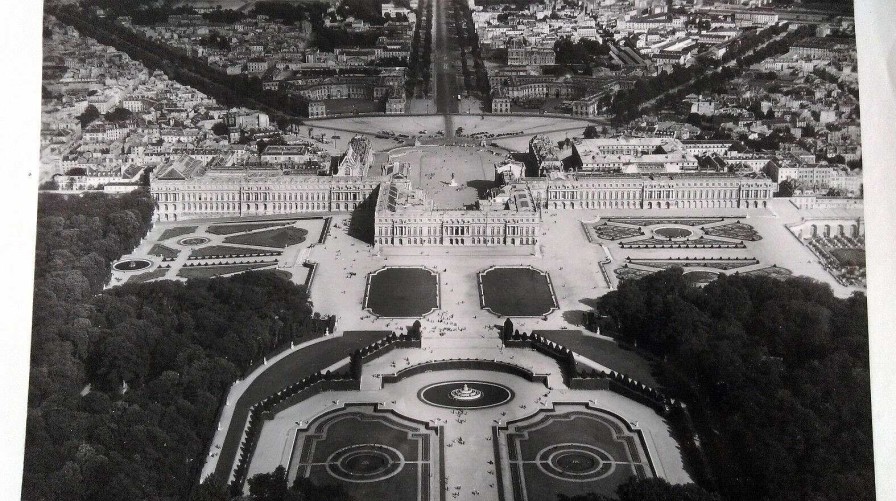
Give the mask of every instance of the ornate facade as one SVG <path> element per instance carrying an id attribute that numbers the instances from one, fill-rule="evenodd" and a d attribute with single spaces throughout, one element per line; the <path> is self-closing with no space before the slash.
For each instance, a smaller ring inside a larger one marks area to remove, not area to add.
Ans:
<path id="1" fill-rule="evenodd" d="M 525 179 L 520 182 L 526 185 L 536 205 L 549 209 L 659 209 L 682 208 L 758 208 L 767 206 L 767 202 L 776 191 L 776 183 L 765 177 L 744 177 L 731 174 L 714 174 L 708 175 L 690 173 L 686 174 L 643 175 L 633 174 L 604 174 L 594 177 L 570 175 L 563 179 Z"/>
<path id="2" fill-rule="evenodd" d="M 268 172 L 245 172 L 223 173 L 211 171 L 203 175 L 191 178 L 154 178 L 151 183 L 151 192 L 157 203 L 156 218 L 160 221 L 172 221 L 202 218 L 254 216 L 323 212 L 349 212 L 366 200 L 381 182 L 379 178 L 306 176 L 284 176 L 280 171 Z"/>
<path id="3" fill-rule="evenodd" d="M 533 246 L 538 244 L 541 219 L 539 211 L 528 199 L 527 193 L 521 189 L 509 203 L 493 207 L 488 204 L 478 210 L 439 210 L 419 191 L 413 190 L 408 180 L 397 178 L 382 184 L 376 207 L 375 222 L 375 246 Z"/>
<path id="4" fill-rule="evenodd" d="M 629 88 L 633 85 L 633 81 L 616 78 L 569 75 L 558 77 L 554 76 L 530 75 L 523 71 L 509 69 L 492 72 L 489 77 L 489 83 L 493 93 L 493 97 L 502 98 L 532 99 L 539 98 L 579 99 L 595 94 L 623 88 Z"/>

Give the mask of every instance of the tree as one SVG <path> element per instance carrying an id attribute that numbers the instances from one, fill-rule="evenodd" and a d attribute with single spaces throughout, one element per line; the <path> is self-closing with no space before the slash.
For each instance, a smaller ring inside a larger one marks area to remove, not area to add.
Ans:
<path id="1" fill-rule="evenodd" d="M 692 411 L 707 465 L 725 465 L 710 472 L 722 496 L 733 501 L 826 498 L 874 500 L 871 439 L 870 389 L 868 374 L 866 297 L 858 293 L 846 299 L 836 298 L 828 285 L 804 277 L 779 280 L 766 277 L 722 276 L 701 288 L 689 286 L 679 267 L 625 282 L 599 300 L 596 310 L 608 316 L 604 331 L 656 356 L 658 381 L 669 397 L 683 400 Z M 648 484 L 620 487 L 619 499 L 709 499 L 701 492 L 674 486 L 665 498 L 666 485 Z M 863 444 L 845 451 L 838 444 Z M 840 464 L 828 462 L 845 453 Z"/>
<path id="2" fill-rule="evenodd" d="M 422 325 L 419 320 L 415 320 L 411 327 L 408 330 L 408 335 L 414 338 L 418 338 L 421 334 Z"/>
<path id="3" fill-rule="evenodd" d="M 45 193 L 39 194 L 32 330 L 32 355 L 23 491 L 28 499 L 181 499 L 196 480 L 193 466 L 196 455 L 212 438 L 219 400 L 236 378 L 263 354 L 304 335 L 322 335 L 325 322 L 313 320 L 306 290 L 270 272 L 255 272 L 222 279 L 130 284 L 104 289 L 110 275 L 110 263 L 137 245 L 150 228 L 155 201 L 144 190 L 123 195 L 87 194 L 77 198 Z M 193 500 L 221 500 L 222 485 L 211 480 L 193 489 Z M 128 383 L 128 392 L 121 394 L 122 379 Z M 83 398 L 79 394 L 88 383 L 91 389 Z"/>
<path id="4" fill-rule="evenodd" d="M 599 136 L 597 128 L 593 125 L 587 125 L 584 131 L 584 138 L 587 139 L 591 139 L 598 138 Z"/>
<path id="5" fill-rule="evenodd" d="M 787 179 L 779 183 L 779 187 L 777 195 L 780 197 L 791 197 L 794 195 L 795 187 L 795 183 L 792 179 Z"/>
<path id="6" fill-rule="evenodd" d="M 213 474 L 208 477 L 190 493 L 189 501 L 229 501 L 230 497 L 228 492 L 226 483 L 222 482 L 216 474 Z"/>
<path id="7" fill-rule="evenodd" d="M 119 107 L 105 114 L 105 119 L 111 122 L 122 122 L 132 118 L 134 113 L 124 108 Z"/>
<path id="8" fill-rule="evenodd" d="M 86 127 L 101 116 L 99 112 L 96 107 L 92 105 L 88 105 L 83 113 L 77 117 L 80 123 L 82 128 Z"/>
<path id="9" fill-rule="evenodd" d="M 720 501 L 720 497 L 707 491 L 695 484 L 673 485 L 661 478 L 649 478 L 639 479 L 635 477 L 630 477 L 627 482 L 619 485 L 616 492 L 619 501 Z M 562 494 L 558 495 L 558 501 L 616 501 L 615 498 L 593 493 L 581 494 L 583 495 L 568 496 Z"/>
<path id="10" fill-rule="evenodd" d="M 510 339 L 513 334 L 513 323 L 510 318 L 507 318 L 504 323 L 502 332 L 502 336 L 504 341 Z"/>
<path id="11" fill-rule="evenodd" d="M 211 130 L 215 135 L 220 136 L 225 136 L 229 134 L 229 129 L 224 122 L 217 122 L 212 126 Z"/>
<path id="12" fill-rule="evenodd" d="M 315 484 L 309 479 L 299 476 L 297 476 L 290 490 L 299 495 L 297 501 L 356 501 L 355 498 L 349 495 L 341 485 L 326 485 L 320 486 Z"/>
<path id="13" fill-rule="evenodd" d="M 257 474 L 248 479 L 249 490 L 251 494 L 256 501 L 283 501 L 287 493 L 288 487 L 285 468 L 279 465 L 273 472 Z"/>

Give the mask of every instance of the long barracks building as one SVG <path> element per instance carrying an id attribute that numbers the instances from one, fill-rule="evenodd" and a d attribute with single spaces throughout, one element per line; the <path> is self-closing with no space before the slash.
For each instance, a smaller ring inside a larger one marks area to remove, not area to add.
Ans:
<path id="1" fill-rule="evenodd" d="M 323 212 L 351 212 L 368 198 L 381 182 L 381 178 L 366 178 L 354 176 L 335 177 L 308 175 L 286 175 L 279 169 L 273 168 L 253 170 L 243 169 L 196 169 L 186 172 L 169 165 L 151 179 L 151 192 L 157 204 L 156 217 L 158 221 L 172 221 L 203 218 L 252 216 Z"/>
<path id="2" fill-rule="evenodd" d="M 607 174 L 592 176 L 567 175 L 565 179 L 532 178 L 520 180 L 516 184 L 525 184 L 536 206 L 548 209 L 659 209 L 682 208 L 753 208 L 766 207 L 768 201 L 777 190 L 777 185 L 770 179 L 763 176 L 747 177 L 730 174 L 681 173 L 648 175 L 644 174 Z"/>

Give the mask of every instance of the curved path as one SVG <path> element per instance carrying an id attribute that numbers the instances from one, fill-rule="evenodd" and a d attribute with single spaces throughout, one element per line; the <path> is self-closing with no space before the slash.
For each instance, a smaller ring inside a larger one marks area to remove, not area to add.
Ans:
<path id="1" fill-rule="evenodd" d="M 583 409 L 603 409 L 619 416 L 643 433 L 645 452 L 651 459 L 657 475 L 675 484 L 690 482 L 678 446 L 669 431 L 669 424 L 652 409 L 611 391 L 599 390 L 571 390 L 564 383 L 556 361 L 532 350 L 485 345 L 484 340 L 474 346 L 465 339 L 438 337 L 424 339 L 423 349 L 396 349 L 365 363 L 361 391 L 334 391 L 312 396 L 282 411 L 265 423 L 260 434 L 257 451 L 248 470 L 249 476 L 272 471 L 277 465 L 294 465 L 296 437 L 311 431 L 316 420 L 354 404 L 372 404 L 381 412 L 393 411 L 408 418 L 430 422 L 430 427 L 438 427 L 445 443 L 438 455 L 446 468 L 431 481 L 460 495 L 460 499 L 499 499 L 503 491 L 505 500 L 512 491 L 509 475 L 504 475 L 507 457 L 506 442 L 495 435 L 496 427 L 501 428 L 507 423 L 556 409 L 555 404 L 574 403 Z M 514 398 L 493 407 L 463 410 L 433 406 L 417 398 L 420 390 L 448 381 L 471 384 L 496 384 L 511 390 Z M 479 359 L 513 365 L 547 377 L 547 382 L 528 381 L 520 376 L 487 369 L 447 369 L 426 371 L 392 382 L 384 381 L 385 376 L 395 374 L 401 369 L 433 360 Z M 606 367 L 585 357 L 577 357 L 578 362 L 606 372 Z M 290 480 L 295 477 L 295 470 L 290 468 Z"/>
<path id="2" fill-rule="evenodd" d="M 318 371 L 324 370 L 345 359 L 353 351 L 368 345 L 390 334 L 390 331 L 353 331 L 334 336 L 317 338 L 299 345 L 294 350 L 288 350 L 269 361 L 267 365 L 262 365 L 246 378 L 235 383 L 228 394 L 226 407 L 221 416 L 212 446 L 201 476 L 201 480 L 212 473 L 229 480 L 249 414 L 249 409 L 255 404 L 273 393 Z"/>

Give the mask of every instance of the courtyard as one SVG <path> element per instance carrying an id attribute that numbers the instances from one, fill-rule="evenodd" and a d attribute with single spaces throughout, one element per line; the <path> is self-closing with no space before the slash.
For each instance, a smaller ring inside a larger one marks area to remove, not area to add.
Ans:
<path id="1" fill-rule="evenodd" d="M 408 163 L 410 168 L 409 178 L 416 189 L 422 189 L 439 209 L 461 209 L 475 207 L 476 201 L 486 196 L 488 190 L 495 185 L 495 167 L 504 157 L 487 148 L 452 146 L 442 147 L 429 146 L 401 147 L 388 152 L 389 161 Z"/>

